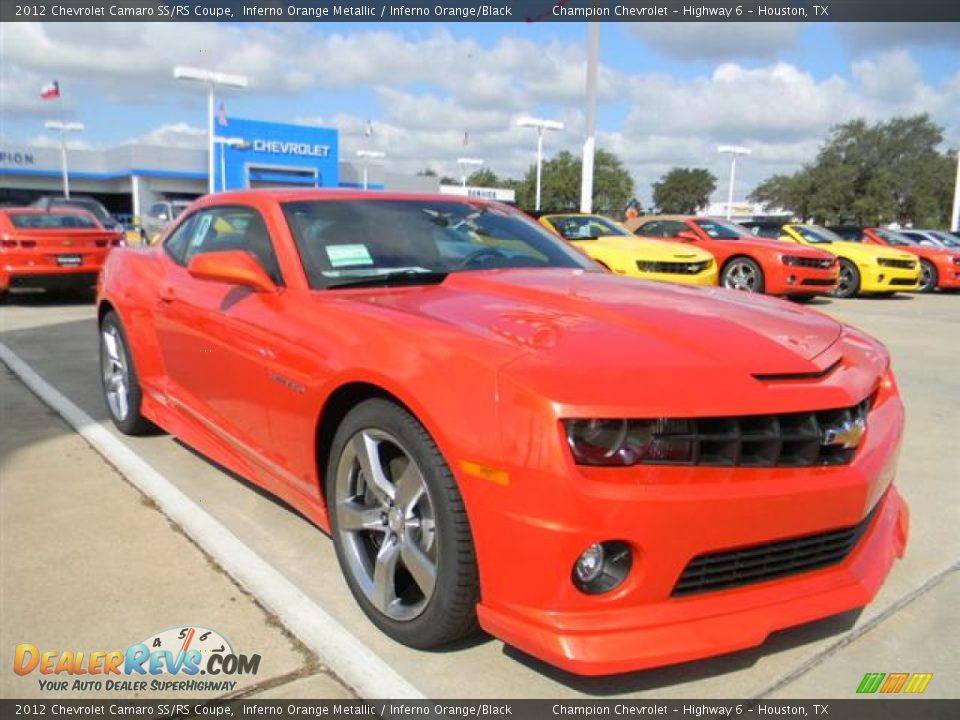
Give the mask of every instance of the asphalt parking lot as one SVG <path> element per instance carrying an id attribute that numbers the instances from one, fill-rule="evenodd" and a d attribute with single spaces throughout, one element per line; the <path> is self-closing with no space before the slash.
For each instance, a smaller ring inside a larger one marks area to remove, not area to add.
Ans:
<path id="1" fill-rule="evenodd" d="M 757 696 L 810 699 L 851 697 L 865 672 L 934 672 L 926 697 L 960 697 L 960 605 L 955 601 L 960 588 L 960 452 L 960 371 L 960 296 L 938 295 L 840 301 L 818 300 L 810 306 L 860 327 L 884 341 L 890 349 L 908 412 L 908 428 L 900 463 L 899 488 L 911 507 L 911 538 L 907 557 L 897 564 L 875 601 L 865 609 L 773 635 L 762 648 L 693 663 L 616 677 L 583 679 L 561 673 L 484 636 L 441 652 L 418 652 L 391 642 L 364 618 L 342 580 L 330 541 L 303 518 L 164 435 L 122 439 L 125 444 L 265 560 L 421 692 L 431 697 L 537 697 L 736 698 Z M 175 542 L 176 529 L 159 521 L 117 471 L 102 463 L 71 429 L 39 404 L 9 372 L 0 373 L 3 434 L 0 482 L 2 497 L 0 637 L 0 696 L 17 697 L 36 685 L 11 673 L 7 649 L 32 637 L 59 646 L 91 646 L 114 630 L 117 618 L 134 617 L 141 634 L 182 623 L 176 612 L 191 613 L 190 622 L 236 627 L 245 647 L 275 657 L 266 689 L 290 697 L 344 696 L 348 692 L 336 679 L 337 667 L 321 668 L 269 616 L 186 541 Z M 94 306 L 46 295 L 14 295 L 0 313 L 2 344 L 97 422 L 110 425 L 100 396 Z M 123 582 L 159 583 L 157 593 L 174 593 L 163 581 L 180 576 L 189 579 L 190 592 L 151 605 L 148 595 L 114 593 L 104 606 L 103 592 Z M 109 539 L 113 519 L 125 518 L 126 532 L 114 542 L 89 543 L 82 574 L 67 550 L 85 542 L 86 531 Z M 59 491 L 81 484 L 105 500 L 91 503 Z M 30 557 L 59 533 L 63 552 Z M 238 598 L 245 616 L 231 616 L 231 596 Z M 40 482 L 44 491 L 29 491 Z"/>

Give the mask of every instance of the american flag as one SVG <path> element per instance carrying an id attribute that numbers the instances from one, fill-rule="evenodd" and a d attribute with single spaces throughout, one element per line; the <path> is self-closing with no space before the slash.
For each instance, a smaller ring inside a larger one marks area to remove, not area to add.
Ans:
<path id="1" fill-rule="evenodd" d="M 374 129 L 372 121 L 368 120 L 367 124 L 364 130 L 364 137 L 371 137 L 374 133 Z"/>
<path id="2" fill-rule="evenodd" d="M 228 122 L 225 108 L 225 104 L 221 102 L 219 106 L 218 121 L 221 126 L 227 126 Z"/>
<path id="3" fill-rule="evenodd" d="M 463 145 L 466 146 L 469 144 L 470 140 L 468 131 L 464 131 L 463 140 Z"/>

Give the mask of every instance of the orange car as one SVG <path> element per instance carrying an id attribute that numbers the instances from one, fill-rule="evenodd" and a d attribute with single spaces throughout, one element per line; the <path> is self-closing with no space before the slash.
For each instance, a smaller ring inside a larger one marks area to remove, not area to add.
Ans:
<path id="1" fill-rule="evenodd" d="M 92 214 L 82 210 L 65 209 L 45 210 L 34 208 L 2 208 L 0 212 L 0 297 L 4 296 L 9 288 L 80 289 L 94 288 L 101 267 L 110 249 L 123 244 L 123 232 L 104 229 Z"/>
<path id="2" fill-rule="evenodd" d="M 399 642 L 424 649 L 453 641 L 481 627 L 513 646 L 574 673 L 606 674 L 683 661 L 757 645 L 775 630 L 863 606 L 873 597 L 907 542 L 908 510 L 893 484 L 905 416 L 886 350 L 876 340 L 823 315 L 764 297 L 632 280 L 605 272 L 538 224 L 505 205 L 445 196 L 279 189 L 218 194 L 196 202 L 152 249 L 113 252 L 103 274 L 98 307 L 103 389 L 110 415 L 121 431 L 138 434 L 157 424 L 207 456 L 282 498 L 331 535 L 349 589 L 372 622 Z"/>
<path id="3" fill-rule="evenodd" d="M 780 241 L 754 236 L 744 227 L 718 218 L 675 215 L 642 216 L 627 222 L 626 227 L 640 237 L 688 243 L 714 254 L 719 268 L 719 281 L 721 286 L 747 292 L 784 296 L 799 302 L 809 301 L 816 296 L 828 293 L 835 288 L 839 274 L 839 267 L 836 257 L 818 249 L 786 244 Z"/>

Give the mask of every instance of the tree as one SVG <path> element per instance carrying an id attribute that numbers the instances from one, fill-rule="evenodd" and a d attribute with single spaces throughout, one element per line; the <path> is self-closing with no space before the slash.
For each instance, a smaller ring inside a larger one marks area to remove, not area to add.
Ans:
<path id="1" fill-rule="evenodd" d="M 717 188 L 717 179 L 709 170 L 700 168 L 685 168 L 675 167 L 653 184 L 653 201 L 659 212 L 669 214 L 693 214 L 707 205 L 710 196 Z"/>
<path id="2" fill-rule="evenodd" d="M 468 186 L 483 187 L 499 187 L 501 182 L 496 173 L 492 170 L 488 168 L 481 168 L 468 176 L 466 181 Z"/>
<path id="3" fill-rule="evenodd" d="M 563 151 L 543 163 L 541 190 L 541 207 L 550 211 L 578 211 L 580 204 L 582 161 L 568 151 Z M 622 216 L 634 190 L 633 178 L 616 155 L 603 149 L 597 149 L 594 158 L 593 208 L 595 212 L 618 217 Z M 531 209 L 535 207 L 536 166 L 531 165 L 524 177 L 512 184 L 517 196 L 517 205 L 522 208 Z M 509 187 L 511 183 L 502 184 Z"/>
<path id="4" fill-rule="evenodd" d="M 417 176 L 433 177 L 437 177 L 437 172 L 431 168 L 428 167 L 417 172 Z"/>
<path id="5" fill-rule="evenodd" d="M 775 175 L 762 182 L 749 196 L 751 200 L 779 206 L 803 218 L 826 224 L 851 222 L 866 225 L 876 225 L 894 222 L 939 226 L 946 222 L 949 212 L 954 163 L 951 155 L 940 150 L 944 132 L 926 114 L 895 119 L 869 126 L 864 120 L 854 120 L 833 128 L 813 161 L 792 175 Z"/>

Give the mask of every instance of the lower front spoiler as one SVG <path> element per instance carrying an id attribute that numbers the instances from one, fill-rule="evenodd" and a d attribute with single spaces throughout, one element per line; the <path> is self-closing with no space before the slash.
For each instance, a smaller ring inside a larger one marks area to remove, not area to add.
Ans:
<path id="1" fill-rule="evenodd" d="M 895 559 L 903 556 L 908 539 L 909 509 L 893 486 L 882 500 L 875 520 L 854 551 L 839 565 L 801 575 L 739 588 L 668 600 L 650 607 L 619 610 L 615 619 L 607 615 L 600 624 L 593 613 L 513 613 L 478 605 L 478 615 L 482 628 L 506 643 L 559 668 L 580 675 L 605 675 L 622 673 L 709 657 L 761 645 L 772 632 L 859 608 L 871 601 L 887 576 Z"/>

